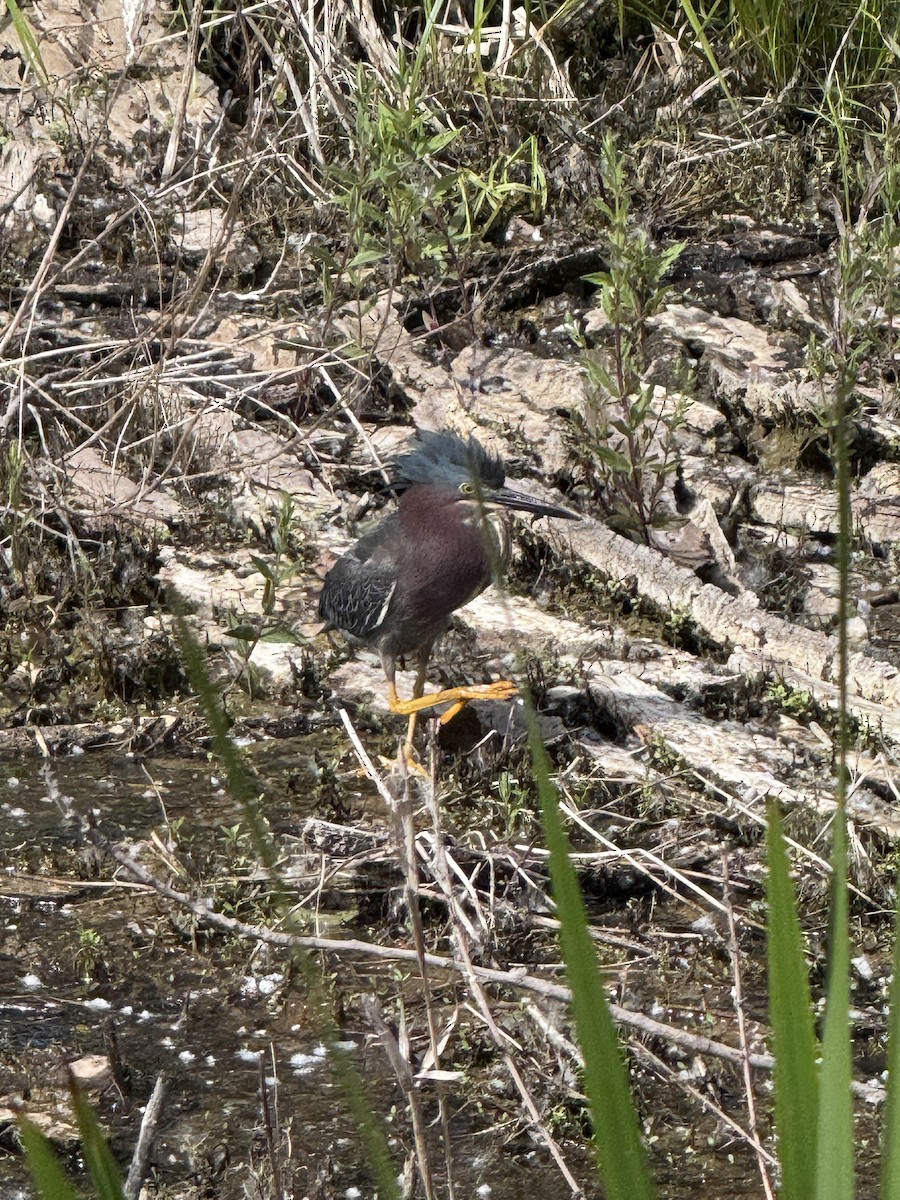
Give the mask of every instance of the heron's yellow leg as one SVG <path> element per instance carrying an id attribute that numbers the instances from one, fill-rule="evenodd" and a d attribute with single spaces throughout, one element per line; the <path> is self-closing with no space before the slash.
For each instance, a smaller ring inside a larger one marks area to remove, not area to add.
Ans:
<path id="1" fill-rule="evenodd" d="M 409 714 L 408 728 L 404 753 L 408 764 L 412 761 L 416 761 L 413 745 L 418 713 L 418 709 Z M 428 660 L 427 655 L 420 658 L 413 690 L 412 700 L 417 700 L 423 696 L 427 672 Z"/>
<path id="2" fill-rule="evenodd" d="M 406 701 L 400 699 L 393 684 L 389 684 L 388 700 L 390 709 L 394 714 L 411 716 L 445 703 L 460 705 L 472 701 L 502 701 L 512 699 L 518 692 L 516 684 L 511 681 L 497 681 L 486 685 L 466 685 L 412 698 Z"/>
<path id="3" fill-rule="evenodd" d="M 498 681 L 492 684 L 451 689 L 453 691 L 468 693 L 459 698 L 451 707 L 440 714 L 439 721 L 442 726 L 447 724 L 455 718 L 466 705 L 474 700 L 489 700 L 502 701 L 511 699 L 516 695 L 518 690 L 515 684 L 510 681 Z M 469 693 L 478 693 L 474 695 Z"/>
<path id="4" fill-rule="evenodd" d="M 456 717 L 469 702 L 468 700 L 459 700 L 450 707 L 439 715 L 439 722 L 442 726 L 447 724 Z"/>

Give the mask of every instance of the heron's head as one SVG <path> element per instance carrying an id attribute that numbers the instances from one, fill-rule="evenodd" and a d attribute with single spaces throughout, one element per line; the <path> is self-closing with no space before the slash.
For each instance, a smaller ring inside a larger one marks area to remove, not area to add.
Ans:
<path id="1" fill-rule="evenodd" d="M 441 488 L 451 498 L 487 509 L 504 508 L 540 515 L 579 520 L 578 514 L 559 506 L 546 504 L 534 498 L 505 486 L 505 471 L 502 459 L 488 452 L 474 437 L 465 438 L 449 430 L 436 431 L 418 430 L 408 449 L 393 462 L 397 489 L 403 491 L 417 485 Z"/>

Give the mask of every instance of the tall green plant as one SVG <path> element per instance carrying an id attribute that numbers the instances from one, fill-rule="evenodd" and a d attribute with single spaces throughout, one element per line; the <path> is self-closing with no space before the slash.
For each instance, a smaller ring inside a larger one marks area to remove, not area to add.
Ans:
<path id="1" fill-rule="evenodd" d="M 584 277 L 598 288 L 597 297 L 610 329 L 602 347 L 582 355 L 591 391 L 587 415 L 589 444 L 611 513 L 648 543 L 658 513 L 660 499 L 677 465 L 674 437 L 682 416 L 656 397 L 654 385 L 643 378 L 649 363 L 646 345 L 649 319 L 660 310 L 670 290 L 663 281 L 683 250 L 681 242 L 657 251 L 646 232 L 633 221 L 623 158 L 611 133 L 604 135 L 602 161 L 605 198 L 595 201 L 605 221 L 603 237 L 608 269 Z"/>
<path id="2" fill-rule="evenodd" d="M 894 941 L 890 995 L 890 1020 L 888 1048 L 888 1077 L 889 1081 L 883 1125 L 883 1155 L 881 1189 L 881 1200 L 900 1200 L 900 1086 L 897 1082 L 900 1078 L 900 873 L 896 886 L 897 904 L 894 922 Z"/>
<path id="3" fill-rule="evenodd" d="M 772 1046 L 775 1057 L 775 1111 L 783 1176 L 783 1195 L 794 1200 L 813 1200 L 818 1127 L 818 1079 L 816 1067 L 817 1047 L 802 935 L 781 821 L 777 808 L 773 804 L 768 812 L 767 841 L 768 858 L 767 913 L 770 1018 L 773 1031 Z"/>
<path id="4" fill-rule="evenodd" d="M 832 404 L 827 422 L 840 519 L 836 553 L 839 579 L 837 782 L 831 858 L 832 875 L 827 989 L 821 1047 L 817 1049 L 808 1024 L 808 985 L 794 897 L 787 876 L 787 858 L 776 813 L 771 814 L 769 833 L 770 861 L 769 925 L 770 999 L 776 1059 L 776 1117 L 784 1176 L 783 1195 L 790 1200 L 851 1200 L 854 1194 L 854 1126 L 852 1102 L 852 1047 L 850 1029 L 850 954 L 846 807 L 850 732 L 848 697 L 850 661 L 847 627 L 851 611 L 850 578 L 852 533 L 849 409 L 863 364 L 884 351 L 885 317 L 896 309 L 893 261 L 897 248 L 895 217 L 882 194 L 883 215 L 870 223 L 864 216 L 853 226 L 841 216 L 830 335 L 814 347 L 809 360 Z M 896 972 L 892 995 L 889 1059 L 892 1067 L 883 1131 L 882 1200 L 900 1200 L 900 1118 L 897 1107 L 897 1090 L 900 1085 L 900 1023 Z M 883 179 L 890 186 L 895 174 L 886 168 Z M 900 962 L 895 940 L 895 966 Z"/>
<path id="5" fill-rule="evenodd" d="M 547 182 L 534 135 L 524 138 L 512 151 L 501 150 L 474 166 L 469 151 L 454 158 L 450 152 L 463 134 L 437 96 L 427 93 L 423 81 L 432 26 L 431 19 L 413 59 L 398 54 L 396 75 L 385 81 L 360 64 L 348 102 L 354 114 L 354 132 L 347 161 L 330 167 L 333 200 L 346 214 L 350 250 L 345 263 L 329 262 L 330 270 L 346 269 L 359 284 L 365 268 L 376 262 L 387 262 L 398 276 L 441 266 L 490 230 L 503 212 L 525 207 L 534 218 L 542 214 L 547 197 Z"/>

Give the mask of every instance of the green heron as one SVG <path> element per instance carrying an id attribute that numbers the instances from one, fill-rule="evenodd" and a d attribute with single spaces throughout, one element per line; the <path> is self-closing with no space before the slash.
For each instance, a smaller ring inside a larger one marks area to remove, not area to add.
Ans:
<path id="1" fill-rule="evenodd" d="M 418 431 L 414 442 L 393 464 L 398 507 L 340 558 L 326 576 L 319 603 L 319 614 L 329 628 L 341 630 L 355 643 L 378 649 L 387 680 L 390 711 L 409 716 L 406 748 L 409 756 L 418 712 L 449 702 L 453 706 L 440 717 L 443 724 L 471 700 L 509 700 L 517 691 L 515 684 L 504 680 L 487 685 L 458 687 L 423 695 L 427 668 L 434 642 L 448 628 L 453 612 L 480 594 L 507 565 L 510 549 L 510 510 L 577 520 L 577 514 L 506 488 L 504 464 L 471 437 L 466 439 L 450 431 Z M 395 681 L 396 665 L 408 656 L 416 663 L 417 672 L 412 699 L 405 702 L 398 697 Z"/>

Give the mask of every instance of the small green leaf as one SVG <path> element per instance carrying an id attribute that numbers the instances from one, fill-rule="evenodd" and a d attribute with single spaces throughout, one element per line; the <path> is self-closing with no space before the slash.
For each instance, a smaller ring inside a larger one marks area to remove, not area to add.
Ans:
<path id="1" fill-rule="evenodd" d="M 306 644 L 308 640 L 295 631 L 282 627 L 273 627 L 260 635 L 259 640 L 266 643 L 302 645 Z"/>
<path id="2" fill-rule="evenodd" d="M 268 581 L 274 581 L 274 574 L 271 565 L 263 559 L 258 556 L 251 554 L 250 559 L 257 571 Z"/>
<path id="3" fill-rule="evenodd" d="M 631 469 L 631 462 L 626 456 L 608 446 L 597 446 L 595 449 L 596 456 L 601 462 L 615 470 L 630 473 Z"/>
<path id="4" fill-rule="evenodd" d="M 258 640 L 260 636 L 259 630 L 253 626 L 244 624 L 230 628 L 225 631 L 225 635 L 234 639 L 249 642 Z"/>
<path id="5" fill-rule="evenodd" d="M 354 268 L 382 260 L 384 257 L 384 252 L 379 249 L 362 249 L 353 258 L 348 265 L 349 268 Z"/>

